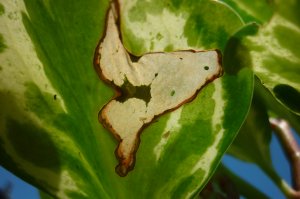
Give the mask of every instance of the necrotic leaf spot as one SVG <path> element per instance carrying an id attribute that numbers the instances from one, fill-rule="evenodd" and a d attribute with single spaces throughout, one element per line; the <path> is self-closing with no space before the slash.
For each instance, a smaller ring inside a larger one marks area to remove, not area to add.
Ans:
<path id="1" fill-rule="evenodd" d="M 220 54 L 217 50 L 203 51 L 185 50 L 165 53 L 161 52 L 144 54 L 143 56 L 137 57 L 129 54 L 124 47 L 120 39 L 119 30 L 113 13 L 113 9 L 110 9 L 107 16 L 107 21 L 106 34 L 101 40 L 95 54 L 95 66 L 101 78 L 106 82 L 110 83 L 117 91 L 117 96 L 108 102 L 101 110 L 99 114 L 99 121 L 118 139 L 119 144 L 116 150 L 116 155 L 119 160 L 119 164 L 116 168 L 117 173 L 121 176 L 125 176 L 133 167 L 135 163 L 135 156 L 140 140 L 140 134 L 143 128 L 157 117 L 166 112 L 171 111 L 192 100 L 197 94 L 199 90 L 209 82 L 222 75 L 222 68 L 220 62 Z"/>

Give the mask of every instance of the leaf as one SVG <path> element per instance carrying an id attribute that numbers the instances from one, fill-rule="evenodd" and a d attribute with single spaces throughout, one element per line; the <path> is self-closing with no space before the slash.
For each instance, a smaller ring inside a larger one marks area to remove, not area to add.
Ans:
<path id="1" fill-rule="evenodd" d="M 273 0 L 220 0 L 220 1 L 225 3 L 234 9 L 241 17 L 244 21 L 246 23 L 253 22 L 264 23 L 268 21 L 269 21 L 273 14 Z"/>
<path id="2" fill-rule="evenodd" d="M 103 32 L 108 2 L 95 0 L 61 1 L 55 0 L 49 1 L 27 0 L 10 1 L 0 0 L 4 12 L 0 17 L 2 39 L 1 43 L 0 100 L 0 164 L 24 179 L 52 196 L 61 198 L 190 198 L 198 193 L 212 174 L 224 152 L 232 141 L 245 118 L 250 105 L 253 87 L 253 74 L 249 68 L 243 68 L 235 73 L 225 73 L 223 77 L 206 86 L 193 101 L 170 113 L 163 115 L 146 128 L 142 136 L 134 170 L 124 178 L 120 178 L 113 169 L 117 162 L 113 152 L 117 144 L 114 140 L 98 121 L 97 115 L 99 110 L 112 98 L 113 90 L 100 81 L 92 66 L 95 47 Z M 182 3 L 173 1 L 152 1 L 149 6 L 157 6 L 156 13 L 149 17 L 150 21 L 141 20 L 137 22 L 128 20 L 130 15 L 135 19 L 143 19 L 144 14 L 151 12 L 148 6 L 139 5 L 148 1 L 127 1 L 121 8 L 121 27 L 124 44 L 128 50 L 138 56 L 150 51 L 170 51 L 187 49 L 204 50 L 220 49 L 223 55 L 227 40 L 235 31 L 243 25 L 238 16 L 230 9 L 219 2 L 209 1 L 187 1 Z M 182 24 L 176 30 L 168 31 L 162 22 L 168 25 Z M 150 26 L 155 36 L 152 49 L 149 30 Z M 136 10 L 131 10 L 131 6 L 138 6 Z M 225 70 L 231 67 L 224 63 Z M 163 9 L 166 2 L 170 5 Z"/>
<path id="3" fill-rule="evenodd" d="M 39 192 L 40 199 L 52 199 L 54 198 L 44 192 L 40 191 Z"/>
<path id="4" fill-rule="evenodd" d="M 221 56 L 218 51 L 178 51 L 167 53 L 162 52 L 145 54 L 136 60 L 131 60 L 132 55 L 128 53 L 122 44 L 112 7 L 109 11 L 107 17 L 107 26 L 104 39 L 102 38 L 97 50 L 95 61 L 98 72 L 103 81 L 108 82 L 115 88 L 118 95 L 108 102 L 101 110 L 99 114 L 99 119 L 106 128 L 118 139 L 119 143 L 116 152 L 119 163 L 116 170 L 120 176 L 125 176 L 134 166 L 135 160 L 135 156 L 140 140 L 140 135 L 145 127 L 149 125 L 155 119 L 165 113 L 173 110 L 192 100 L 205 85 L 222 75 Z"/>
<path id="5" fill-rule="evenodd" d="M 299 133 L 300 131 L 300 116 L 282 106 L 282 104 L 275 99 L 270 91 L 262 85 L 261 81 L 257 78 L 255 80 L 255 90 L 258 96 L 260 101 L 264 103 L 264 106 L 268 109 L 269 113 L 270 116 L 274 117 L 278 117 L 287 120 L 295 130 L 295 131 Z"/>
<path id="6" fill-rule="evenodd" d="M 1 110 L 0 117 L 0 163 L 16 174 L 45 191 L 60 198 L 66 197 L 81 198 L 88 195 L 92 198 L 108 198 L 108 195 L 95 171 L 102 170 L 108 170 L 105 164 L 116 161 L 102 151 L 115 145 L 108 137 L 102 140 L 97 132 L 102 132 L 97 122 L 97 116 L 98 102 L 102 100 L 93 93 L 102 90 L 109 98 L 110 90 L 98 83 L 96 75 L 91 66 L 94 49 L 103 26 L 105 11 L 108 3 L 96 1 L 79 1 L 75 3 L 56 1 L 45 2 L 32 0 L 22 1 L 0 1 L 4 11 L 1 17 L 1 33 L 5 47 L 1 54 L 0 89 Z M 101 142 L 106 144 L 106 148 L 99 149 Z M 109 176 L 108 172 L 102 172 L 101 176 Z M 97 161 L 93 160 L 97 154 Z"/>
<path id="7" fill-rule="evenodd" d="M 242 160 L 250 162 L 255 163 L 264 168 L 269 168 L 271 160 L 270 157 L 269 144 L 271 137 L 271 131 L 270 124 L 268 118 L 267 110 L 264 105 L 259 98 L 259 94 L 255 92 L 254 93 L 251 106 L 247 117 L 237 136 L 227 152 L 232 155 Z M 242 68 L 246 68 L 251 66 L 250 51 L 246 46 L 241 43 L 241 39 L 247 35 L 252 34 L 256 32 L 258 27 L 254 24 L 249 24 L 240 30 L 229 39 L 226 49 L 227 57 L 225 53 L 225 56 L 229 59 L 224 59 L 224 62 L 231 66 L 235 63 L 240 63 L 241 68 L 233 67 L 227 68 L 227 72 L 234 73 Z"/>
<path id="8" fill-rule="evenodd" d="M 300 60 L 300 51 L 298 47 L 300 44 L 300 29 L 299 14 L 298 12 L 300 5 L 298 1 L 275 1 L 274 15 L 269 22 L 260 27 L 258 33 L 250 35 L 242 39 L 242 43 L 249 49 L 252 62 L 252 66 L 255 73 L 262 82 L 263 85 L 271 91 L 274 97 L 282 104 L 291 111 L 298 115 L 300 114 L 300 108 L 299 104 L 300 98 L 300 66 L 299 68 Z"/>
<path id="9" fill-rule="evenodd" d="M 298 128 L 299 126 L 299 116 L 294 113 L 280 104 L 266 87 L 262 85 L 260 80 L 256 77 L 254 95 L 252 105 L 249 114 L 236 139 L 228 150 L 229 153 L 240 159 L 257 164 L 279 188 L 283 193 L 287 194 L 286 182 L 276 173 L 271 163 L 269 149 L 269 145 L 271 134 L 267 111 L 275 112 L 278 116 L 286 118 Z M 225 52 L 229 52 L 228 59 L 224 62 L 236 62 L 240 63 L 241 67 L 247 67 L 252 66 L 256 63 L 251 56 L 252 51 L 244 40 L 245 37 L 257 34 L 259 30 L 257 25 L 253 24 L 249 24 L 236 33 L 228 42 L 227 48 L 232 50 Z M 228 68 L 228 72 L 236 72 L 237 68 L 232 67 Z"/>
<path id="10" fill-rule="evenodd" d="M 271 130 L 268 116 L 266 107 L 263 103 L 259 98 L 259 93 L 254 92 L 251 106 L 247 117 L 237 136 L 227 152 L 232 155 L 242 160 L 250 162 L 255 163 L 264 168 L 269 168 L 271 160 L 270 157 L 269 144 L 271 137 Z M 252 61 L 250 57 L 250 51 L 241 41 L 246 35 L 250 35 L 256 33 L 258 29 L 257 25 L 253 24 L 249 24 L 241 29 L 229 39 L 226 50 L 228 59 L 225 59 L 224 62 L 231 66 L 235 63 L 240 63 L 240 67 L 246 68 L 252 65 Z M 240 69 L 236 67 L 231 67 L 226 70 L 231 73 L 234 73 Z"/>
<path id="11" fill-rule="evenodd" d="M 274 170 L 270 156 L 269 144 L 271 139 L 271 130 L 269 120 L 269 110 L 274 109 L 284 114 L 279 116 L 287 117 L 295 123 L 297 119 L 296 115 L 292 113 L 278 102 L 267 89 L 261 84 L 259 79 L 256 76 L 255 81 L 255 87 L 251 106 L 246 120 L 240 130 L 236 138 L 228 150 L 228 153 L 244 161 L 257 164 L 269 177 L 278 187 L 285 194 L 285 183 L 278 174 Z M 245 26 L 232 36 L 228 42 L 225 53 L 228 53 L 224 60 L 225 63 L 229 63 L 228 65 L 232 66 L 232 63 L 240 63 L 240 67 L 244 68 L 252 66 L 251 51 L 246 44 L 241 41 L 248 35 L 253 35 L 257 33 L 259 27 L 255 24 L 249 24 Z M 230 67 L 226 69 L 230 73 L 234 73 L 241 68 Z"/>
<path id="12" fill-rule="evenodd" d="M 163 1 L 155 0 L 150 2 L 146 0 L 140 0 L 138 1 L 121 1 L 120 5 L 121 13 L 121 28 L 124 45 L 128 51 L 136 55 L 141 55 L 147 52 L 172 51 L 186 49 L 191 49 L 204 50 L 216 48 L 223 51 L 229 36 L 241 27 L 242 23 L 239 17 L 230 9 L 219 2 L 211 1 L 192 1 L 194 0 L 180 1 L 171 0 Z"/>
<path id="13" fill-rule="evenodd" d="M 272 131 L 270 126 L 269 119 L 266 108 L 265 108 L 264 104 L 259 101 L 258 97 L 254 94 L 252 105 L 247 118 L 236 138 L 232 144 L 227 152 L 232 155 L 242 160 L 249 162 L 254 163 L 260 166 L 261 168 L 266 169 L 272 168 L 270 152 L 269 146 L 271 139 L 271 133 Z"/>

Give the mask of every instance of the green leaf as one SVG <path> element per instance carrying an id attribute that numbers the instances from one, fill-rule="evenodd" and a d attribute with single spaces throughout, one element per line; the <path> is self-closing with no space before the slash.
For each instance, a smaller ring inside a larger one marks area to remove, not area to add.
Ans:
<path id="1" fill-rule="evenodd" d="M 1 101 L 0 130 L 0 160 L 1 164 L 21 177 L 45 191 L 61 198 L 67 196 L 77 198 L 88 196 L 92 198 L 109 198 L 101 179 L 107 179 L 113 172 L 107 164 L 114 165 L 114 157 L 105 154 L 105 150 L 111 148 L 113 154 L 114 143 L 103 131 L 97 121 L 98 103 L 105 103 L 105 93 L 108 98 L 111 93 L 108 88 L 98 82 L 97 76 L 93 70 L 92 61 L 95 46 L 102 29 L 106 10 L 108 4 L 97 0 L 88 2 L 82 1 L 75 3 L 68 1 L 53 1 L 47 2 L 30 0 L 25 1 L 0 1 L 4 8 L 4 12 L 1 16 L 1 34 L 6 47 L 1 54 L 0 89 Z M 104 92 L 101 98 L 98 93 Z M 93 155 L 97 153 L 97 161 Z M 100 149 L 99 145 L 107 146 Z M 97 174 L 99 170 L 104 172 Z"/>
<path id="2" fill-rule="evenodd" d="M 266 22 L 272 17 L 273 13 L 273 6 L 272 8 L 273 1 L 267 0 L 220 0 L 228 5 L 236 11 L 241 17 L 245 23 L 254 22 L 262 23 Z"/>
<path id="3" fill-rule="evenodd" d="M 269 119 L 266 108 L 263 103 L 259 101 L 258 97 L 254 94 L 252 105 L 246 120 L 241 129 L 239 133 L 227 152 L 232 155 L 242 160 L 249 162 L 254 163 L 260 166 L 261 168 L 266 169 L 272 168 L 270 152 L 269 146 L 271 139 L 271 135 L 272 131 L 270 126 Z"/>
<path id="4" fill-rule="evenodd" d="M 117 161 L 114 154 L 114 150 L 117 144 L 113 137 L 99 124 L 97 114 L 113 95 L 113 90 L 100 81 L 93 67 L 94 50 L 103 33 L 108 2 L 95 0 L 62 1 L 56 0 L 49 1 L 27 0 L 9 1 L 1 0 L 2 9 L 0 19 L 2 35 L 0 61 L 1 65 L 0 76 L 0 164 L 52 196 L 62 198 L 187 198 L 195 196 L 209 179 L 219 162 L 221 157 L 232 141 L 244 120 L 251 102 L 253 87 L 253 74 L 249 68 L 242 68 L 234 73 L 225 73 L 223 77 L 206 86 L 193 101 L 172 112 L 159 117 L 143 131 L 134 169 L 124 178 L 119 177 L 114 170 Z M 148 6 L 138 6 L 149 1 L 128 2 L 121 6 L 123 41 L 129 51 L 138 55 L 150 51 L 169 51 L 179 49 L 220 49 L 226 60 L 225 46 L 228 39 L 235 31 L 243 25 L 238 16 L 223 4 L 213 1 L 186 1 L 182 3 L 178 1 L 152 1 L 149 6 L 157 7 L 152 14 Z M 149 28 L 153 30 L 154 40 L 148 40 L 151 36 Z M 232 63 L 224 63 L 224 68 L 230 68 Z M 235 67 L 239 67 L 239 63 L 235 63 Z"/>
<path id="5" fill-rule="evenodd" d="M 44 192 L 43 191 L 39 191 L 39 193 L 40 199 L 52 199 L 54 198 Z"/>
<path id="6" fill-rule="evenodd" d="M 269 120 L 269 110 L 275 109 L 277 114 L 280 114 L 280 117 L 285 117 L 291 120 L 295 124 L 299 120 L 298 116 L 292 113 L 278 102 L 272 95 L 267 88 L 260 84 L 260 80 L 256 77 L 254 93 L 250 110 L 248 116 L 239 133 L 229 149 L 228 153 L 244 161 L 257 164 L 270 178 L 278 187 L 282 192 L 286 194 L 286 183 L 275 171 L 271 162 L 269 145 L 271 137 L 271 130 Z M 233 63 L 228 65 L 232 66 L 235 63 L 240 63 L 240 68 L 232 67 L 227 68 L 228 73 L 234 73 L 242 68 L 246 68 L 252 66 L 253 61 L 251 58 L 251 51 L 245 43 L 243 43 L 243 39 L 249 35 L 253 35 L 257 33 L 259 27 L 255 24 L 248 24 L 248 25 L 239 30 L 236 34 L 232 36 L 228 42 L 225 53 L 228 53 L 224 60 L 225 63 Z"/>
<path id="7" fill-rule="evenodd" d="M 296 131 L 299 135 L 300 129 L 300 116 L 282 106 L 282 104 L 275 99 L 272 94 L 267 88 L 263 86 L 261 82 L 256 76 L 255 81 L 255 90 L 258 96 L 260 101 L 264 103 L 264 105 L 268 110 L 269 111 L 269 115 L 273 117 L 278 117 L 287 120 Z"/>
<path id="8" fill-rule="evenodd" d="M 130 1 L 121 4 L 121 13 L 123 40 L 124 44 L 130 52 L 136 55 L 140 55 L 146 52 L 153 51 L 169 51 L 187 49 L 195 49 L 204 50 L 217 48 L 223 51 L 229 36 L 241 27 L 242 23 L 239 17 L 230 9 L 226 6 L 218 2 L 212 1 L 195 1 L 191 0 L 185 1 L 170 0 L 164 1 L 156 0 L 152 1 L 140 0 L 136 2 Z"/>
<path id="9" fill-rule="evenodd" d="M 293 112 L 298 115 L 300 114 L 300 108 L 299 104 L 300 98 L 300 51 L 298 47 L 300 44 L 300 26 L 299 13 L 300 3 L 297 1 L 276 1 L 274 8 L 275 12 L 271 20 L 259 28 L 259 31 L 255 34 L 250 35 L 242 39 L 242 43 L 249 49 L 253 69 L 255 73 L 259 78 L 264 86 L 269 89 L 277 100 Z"/>
<path id="10" fill-rule="evenodd" d="M 240 130 L 239 133 L 230 147 L 228 153 L 240 159 L 254 163 L 255 163 L 262 167 L 266 168 L 270 168 L 270 157 L 269 144 L 271 137 L 271 131 L 270 124 L 268 118 L 267 110 L 264 104 L 260 100 L 257 93 L 255 91 L 254 93 L 251 106 L 246 120 Z M 250 24 L 244 27 L 231 37 L 229 41 L 226 49 L 228 54 L 225 63 L 230 63 L 227 65 L 233 66 L 234 63 L 240 63 L 241 68 L 233 67 L 227 68 L 227 72 L 234 73 L 242 68 L 246 68 L 252 65 L 250 54 L 250 50 L 240 41 L 247 35 L 256 34 L 258 28 L 256 24 Z"/>

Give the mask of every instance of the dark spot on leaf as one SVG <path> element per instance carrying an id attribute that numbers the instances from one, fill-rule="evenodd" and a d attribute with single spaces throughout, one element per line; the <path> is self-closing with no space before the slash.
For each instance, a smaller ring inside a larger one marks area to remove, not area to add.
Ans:
<path id="1" fill-rule="evenodd" d="M 129 53 L 128 53 L 131 61 L 135 63 L 139 61 L 140 57 L 133 55 Z"/>
<path id="2" fill-rule="evenodd" d="M 155 77 L 159 76 L 158 75 L 158 73 L 155 73 Z"/>
<path id="3" fill-rule="evenodd" d="M 209 66 L 204 66 L 204 70 L 209 70 Z"/>
<path id="4" fill-rule="evenodd" d="M 164 51 L 169 52 L 171 52 L 174 48 L 175 47 L 171 44 L 167 45 L 164 49 Z"/>
<path id="5" fill-rule="evenodd" d="M 7 49 L 7 47 L 4 42 L 4 39 L 1 33 L 0 35 L 0 52 L 3 52 L 6 47 Z"/>
<path id="6" fill-rule="evenodd" d="M 0 16 L 4 14 L 5 12 L 5 10 L 3 4 L 0 3 Z"/>
<path id="7" fill-rule="evenodd" d="M 137 98 L 143 100 L 148 104 L 151 98 L 150 87 L 150 86 L 143 85 L 141 86 L 134 86 L 126 79 L 120 89 L 121 89 L 121 95 L 115 99 L 120 102 L 124 102 L 129 98 Z"/>
<path id="8" fill-rule="evenodd" d="M 53 100 L 57 99 L 57 95 L 56 94 L 54 95 L 46 92 L 42 92 L 39 87 L 35 84 L 31 82 L 27 82 L 26 85 L 26 90 L 25 94 L 26 98 L 26 104 L 29 109 L 37 114 L 40 118 L 53 120 L 53 119 L 57 118 L 57 114 L 59 114 L 63 112 L 63 111 L 60 104 L 54 102 L 56 101 Z"/>
<path id="9" fill-rule="evenodd" d="M 174 96 L 175 92 L 175 90 L 172 90 L 170 94 L 170 96 Z"/>
<path id="10" fill-rule="evenodd" d="M 178 59 L 183 60 L 183 58 L 181 57 Z"/>
<path id="11" fill-rule="evenodd" d="M 157 33 L 156 38 L 157 40 L 161 40 L 163 37 L 164 36 L 159 33 Z"/>
<path id="12" fill-rule="evenodd" d="M 147 118 L 145 117 L 140 117 L 140 122 L 141 120 L 144 124 L 145 120 L 147 120 Z"/>
<path id="13" fill-rule="evenodd" d="M 161 136 L 166 139 L 170 136 L 170 131 L 168 131 Z"/>

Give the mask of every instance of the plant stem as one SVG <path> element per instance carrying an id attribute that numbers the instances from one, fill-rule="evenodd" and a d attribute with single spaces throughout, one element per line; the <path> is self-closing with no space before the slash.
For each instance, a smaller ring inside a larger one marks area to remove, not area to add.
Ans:
<path id="1" fill-rule="evenodd" d="M 290 163 L 292 173 L 293 185 L 293 189 L 290 189 L 289 197 L 294 198 L 300 198 L 300 149 L 294 137 L 290 127 L 287 121 L 280 119 L 271 118 L 270 121 L 271 126 L 280 141 L 286 156 L 288 159 Z"/>

